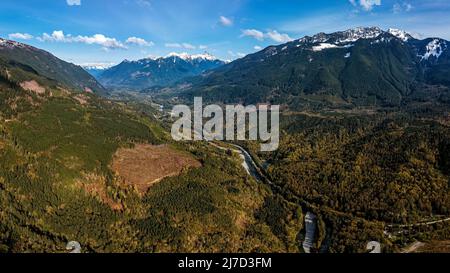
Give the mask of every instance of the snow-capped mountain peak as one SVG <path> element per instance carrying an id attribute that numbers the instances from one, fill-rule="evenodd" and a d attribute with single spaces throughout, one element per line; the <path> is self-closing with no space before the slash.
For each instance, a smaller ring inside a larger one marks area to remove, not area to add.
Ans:
<path id="1" fill-rule="evenodd" d="M 375 38 L 382 34 L 383 30 L 378 27 L 358 27 L 356 28 L 347 30 L 342 32 L 338 32 L 338 34 L 342 37 L 337 41 L 340 43 L 354 42 L 360 39 L 370 39 Z"/>
<path id="2" fill-rule="evenodd" d="M 319 33 L 311 37 L 306 36 L 298 40 L 300 47 L 302 43 L 309 43 L 318 44 L 323 43 L 332 44 L 340 46 L 355 42 L 361 39 L 373 39 L 377 38 L 383 34 L 388 33 L 404 42 L 414 38 L 410 34 L 405 31 L 399 29 L 391 28 L 385 31 L 378 27 L 359 27 L 355 28 L 342 31 L 328 34 L 324 33 Z"/>
<path id="3" fill-rule="evenodd" d="M 172 52 L 166 56 L 166 58 L 177 57 L 186 61 L 199 60 L 203 60 L 214 61 L 219 59 L 208 53 L 199 54 L 191 55 L 187 53 L 178 53 Z"/>
<path id="4" fill-rule="evenodd" d="M 405 42 L 412 38 L 412 36 L 410 34 L 403 30 L 393 28 L 389 28 L 387 32 L 396 37 L 400 39 Z"/>
<path id="5" fill-rule="evenodd" d="M 83 68 L 87 70 L 105 70 L 115 65 L 112 63 L 84 63 L 80 65 Z"/>
<path id="6" fill-rule="evenodd" d="M 173 53 L 169 53 L 165 58 L 177 57 L 184 60 L 188 60 L 192 58 L 191 57 L 188 53 L 181 53 L 171 52 Z"/>
<path id="7" fill-rule="evenodd" d="M 384 31 L 377 27 L 357 27 L 359 28 L 350 29 L 343 31 L 333 33 L 329 34 L 323 33 L 319 33 L 311 37 L 306 36 L 298 40 L 301 43 L 326 43 L 338 45 L 342 45 L 350 43 L 355 42 L 360 39 L 371 39 L 380 36 Z"/>
<path id="8" fill-rule="evenodd" d="M 218 60 L 218 58 L 208 53 L 202 53 L 204 54 L 199 54 L 191 56 L 195 59 L 200 59 L 207 60 L 211 61 Z"/>

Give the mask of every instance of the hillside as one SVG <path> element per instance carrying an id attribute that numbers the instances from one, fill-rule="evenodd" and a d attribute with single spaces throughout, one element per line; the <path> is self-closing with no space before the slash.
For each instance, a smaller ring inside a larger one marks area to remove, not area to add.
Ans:
<path id="1" fill-rule="evenodd" d="M 380 106 L 398 106 L 410 100 L 423 100 L 443 102 L 449 102 L 450 55 L 449 42 L 435 38 L 417 40 L 402 31 L 392 29 L 385 31 L 378 28 L 358 28 L 330 34 L 320 33 L 311 37 L 306 37 L 278 46 L 271 46 L 261 51 L 247 56 L 215 70 L 209 74 L 189 79 L 177 85 L 162 90 L 150 89 L 145 92 L 158 93 L 166 98 L 169 93 L 191 101 L 193 96 L 202 96 L 204 100 L 218 102 L 242 102 L 248 104 L 268 102 L 285 105 L 293 109 L 325 107 Z"/>
<path id="2" fill-rule="evenodd" d="M 82 68 L 73 64 L 62 61 L 48 52 L 28 45 L 13 41 L 0 39 L 0 58 L 2 58 L 4 62 L 14 66 L 20 66 L 24 65 L 32 69 L 43 77 L 56 81 L 68 88 L 70 88 L 81 91 L 91 91 L 100 94 L 104 94 L 106 91 L 97 81 Z"/>
<path id="3" fill-rule="evenodd" d="M 204 72 L 221 66 L 226 63 L 208 54 L 193 55 L 181 54 L 177 54 L 173 53 L 164 58 L 152 59 L 149 58 L 136 61 L 130 61 L 126 60 L 118 65 L 110 68 L 101 73 L 97 76 L 98 80 L 105 86 L 115 89 L 127 89 L 138 90 L 155 86 L 165 86 L 171 84 L 184 78 L 198 75 Z"/>
<path id="4" fill-rule="evenodd" d="M 5 60 L 0 59 L 0 252 L 47 252 L 66 253 L 66 244 L 73 240 L 80 242 L 84 253 L 103 252 L 246 252 L 299 251 L 294 238 L 302 226 L 302 216 L 298 205 L 279 200 L 273 204 L 281 206 L 279 219 L 286 219 L 286 227 L 291 227 L 293 231 L 275 232 L 265 220 L 255 216 L 262 209 L 269 210 L 264 205 L 266 198 L 271 198 L 271 191 L 244 173 L 239 155 L 232 155 L 203 143 L 173 143 L 166 130 L 153 116 L 157 113 L 148 106 L 137 103 L 117 103 L 106 100 L 90 92 L 82 92 L 77 88 L 72 89 L 54 79 L 50 79 L 26 64 Z M 45 63 L 34 63 L 34 67 L 45 67 Z"/>

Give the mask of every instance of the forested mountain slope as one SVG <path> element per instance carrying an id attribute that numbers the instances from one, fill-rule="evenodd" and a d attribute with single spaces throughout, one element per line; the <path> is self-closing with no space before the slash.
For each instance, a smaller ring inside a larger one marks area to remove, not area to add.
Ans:
<path id="1" fill-rule="evenodd" d="M 280 218 L 286 219 L 286 226 L 293 230 L 273 231 L 266 221 L 255 216 L 258 211 L 265 209 L 264 200 L 272 197 L 271 191 L 245 174 L 239 157 L 200 143 L 185 144 L 172 142 L 166 130 L 152 116 L 156 113 L 146 105 L 111 102 L 78 87 L 70 87 L 38 69 L 46 67 L 45 63 L 26 64 L 0 57 L 0 252 L 66 252 L 66 243 L 74 240 L 80 242 L 83 252 L 244 252 L 300 251 L 294 238 L 303 225 L 301 211 L 297 213 L 299 206 L 280 199 L 274 204 L 282 207 Z M 134 167 L 151 168 L 162 175 L 155 180 L 146 181 L 145 191 L 130 180 L 128 170 L 136 170 L 138 178 L 149 170 Z M 144 151 L 162 149 L 166 152 L 155 158 L 154 154 L 139 154 L 157 162 L 150 165 L 131 156 L 137 147 L 145 147 Z M 158 161 L 168 168 L 169 176 L 159 166 Z M 172 173 L 171 166 L 178 166 L 177 173 Z M 188 166 L 184 162 L 194 162 Z"/>
<path id="2" fill-rule="evenodd" d="M 359 28 L 330 34 L 321 33 L 311 37 L 306 37 L 278 46 L 271 46 L 261 51 L 247 56 L 215 70 L 211 73 L 184 81 L 178 85 L 161 90 L 150 89 L 146 92 L 162 93 L 161 97 L 179 96 L 189 101 L 195 96 L 202 96 L 204 100 L 224 103 L 239 102 L 250 104 L 269 102 L 276 104 L 288 105 L 291 109 L 314 108 L 328 106 L 340 107 L 363 106 L 398 106 L 410 100 L 426 100 L 442 102 L 449 102 L 450 55 L 449 42 L 435 38 L 418 40 L 404 32 L 392 29 L 385 31 L 378 28 Z"/>
<path id="3" fill-rule="evenodd" d="M 85 91 L 91 91 L 98 94 L 104 94 L 106 91 L 98 82 L 81 67 L 61 60 L 49 53 L 45 51 L 19 42 L 2 39 L 0 37 L 0 57 L 7 63 L 18 66 L 25 65 L 41 75 L 43 77 L 56 81 L 69 88 Z"/>

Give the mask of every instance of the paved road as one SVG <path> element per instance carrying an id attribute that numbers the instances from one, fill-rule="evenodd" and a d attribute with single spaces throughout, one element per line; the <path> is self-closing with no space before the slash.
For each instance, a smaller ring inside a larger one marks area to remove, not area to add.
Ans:
<path id="1" fill-rule="evenodd" d="M 389 237 L 393 236 L 394 235 L 399 235 L 404 233 L 408 231 L 408 229 L 416 227 L 426 226 L 435 225 L 435 224 L 449 222 L 450 218 L 445 218 L 445 219 L 416 223 L 412 224 L 398 225 L 387 225 L 384 233 Z"/>
<path id="2" fill-rule="evenodd" d="M 442 223 L 450 221 L 450 218 L 446 218 L 446 219 L 437 220 L 433 221 L 417 223 L 413 224 L 399 225 L 388 225 L 389 228 L 407 228 L 423 226 L 433 225 L 435 224 Z"/>
<path id="3" fill-rule="evenodd" d="M 273 186 L 273 182 L 266 178 L 259 167 L 258 166 L 249 153 L 244 148 L 240 146 L 235 144 L 231 144 L 227 143 L 227 145 L 232 147 L 234 148 L 227 148 L 219 145 L 212 142 L 207 142 L 211 145 L 219 149 L 224 150 L 231 150 L 239 154 L 243 161 L 242 165 L 244 169 L 245 169 L 247 173 L 258 181 L 263 181 L 263 180 L 267 183 Z"/>

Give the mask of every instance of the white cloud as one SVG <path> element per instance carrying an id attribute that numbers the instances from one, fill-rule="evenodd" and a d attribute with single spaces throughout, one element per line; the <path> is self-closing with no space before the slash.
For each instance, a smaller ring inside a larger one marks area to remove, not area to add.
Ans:
<path id="1" fill-rule="evenodd" d="M 196 46 L 193 45 L 188 43 L 167 43 L 166 42 L 165 47 L 170 48 L 177 48 L 192 49 L 196 49 Z"/>
<path id="2" fill-rule="evenodd" d="M 118 41 L 114 38 L 109 38 L 102 34 L 96 34 L 92 36 L 78 36 L 74 38 L 74 41 L 89 44 L 97 44 L 109 49 L 113 49 L 120 48 L 124 49 L 126 48 L 122 43 Z"/>
<path id="3" fill-rule="evenodd" d="M 252 37 L 257 40 L 262 41 L 266 38 L 270 39 L 278 43 L 284 43 L 294 40 L 287 34 L 282 34 L 275 30 L 270 31 L 266 33 L 264 33 L 258 30 L 252 29 L 247 29 L 242 31 L 241 37 Z"/>
<path id="4" fill-rule="evenodd" d="M 204 50 L 208 48 L 209 47 L 205 45 L 201 45 L 200 44 L 199 49 Z"/>
<path id="5" fill-rule="evenodd" d="M 70 6 L 80 6 L 81 4 L 81 0 L 66 0 L 67 4 Z"/>
<path id="6" fill-rule="evenodd" d="M 262 47 L 260 46 L 254 46 L 254 49 L 258 51 L 262 50 Z"/>
<path id="7" fill-rule="evenodd" d="M 264 40 L 264 33 L 255 29 L 245 29 L 247 30 L 242 30 L 241 38 L 242 37 L 252 37 L 260 41 Z"/>
<path id="8" fill-rule="evenodd" d="M 372 10 L 374 6 L 380 6 L 381 4 L 381 0 L 358 0 L 360 1 L 354 0 L 349 0 L 350 3 L 355 7 L 356 7 L 360 6 L 363 10 L 367 11 L 371 11 Z"/>
<path id="9" fill-rule="evenodd" d="M 182 47 L 181 44 L 177 43 L 167 43 L 166 42 L 165 47 L 170 48 L 180 48 Z"/>
<path id="10" fill-rule="evenodd" d="M 372 10 L 374 6 L 380 6 L 381 4 L 381 0 L 360 0 L 359 2 L 361 7 L 366 11 L 370 11 Z"/>
<path id="11" fill-rule="evenodd" d="M 413 7 L 410 3 L 404 2 L 402 3 L 395 3 L 393 6 L 393 13 L 397 14 L 403 12 L 408 12 L 412 10 L 413 8 Z"/>
<path id="12" fill-rule="evenodd" d="M 413 8 L 413 6 L 411 4 L 407 3 L 405 3 L 405 10 L 408 12 L 412 10 Z"/>
<path id="13" fill-rule="evenodd" d="M 276 42 L 281 43 L 286 43 L 293 40 L 289 35 L 285 34 L 278 33 L 275 29 L 274 31 L 269 31 L 271 32 L 266 33 L 266 37 L 270 38 L 271 39 Z"/>
<path id="14" fill-rule="evenodd" d="M 223 26 L 227 26 L 228 27 L 233 25 L 233 20 L 224 16 L 220 16 L 219 20 L 220 22 Z"/>
<path id="15" fill-rule="evenodd" d="M 132 36 L 134 37 L 129 37 L 126 41 L 127 44 L 134 44 L 136 45 L 149 47 L 154 45 L 155 44 L 151 41 L 147 41 L 144 39 L 136 37 Z"/>
<path id="16" fill-rule="evenodd" d="M 9 39 L 25 40 L 29 40 L 33 38 L 33 36 L 27 33 L 13 33 L 8 35 Z"/>
<path id="17" fill-rule="evenodd" d="M 54 32 L 50 35 L 46 33 L 44 33 L 42 37 L 38 37 L 38 40 L 42 41 L 61 42 L 71 42 L 69 41 L 72 37 L 70 35 L 66 37 L 66 36 L 63 31 L 52 31 Z"/>
<path id="18" fill-rule="evenodd" d="M 44 32 L 43 36 L 38 38 L 38 40 L 43 41 L 55 42 L 74 43 L 82 43 L 91 45 L 94 44 L 101 45 L 105 50 L 114 49 L 126 49 L 125 45 L 124 45 L 119 41 L 114 38 L 109 38 L 102 34 L 96 34 L 92 36 L 73 36 L 69 34 L 65 35 L 63 31 L 59 30 L 60 31 L 55 31 L 50 35 Z"/>
<path id="19" fill-rule="evenodd" d="M 136 2 L 139 6 L 144 7 L 151 7 L 151 5 L 150 1 L 146 0 L 137 0 Z"/>
<path id="20" fill-rule="evenodd" d="M 196 49 L 196 46 L 193 45 L 188 43 L 183 43 L 182 46 L 183 48 L 188 49 Z"/>

